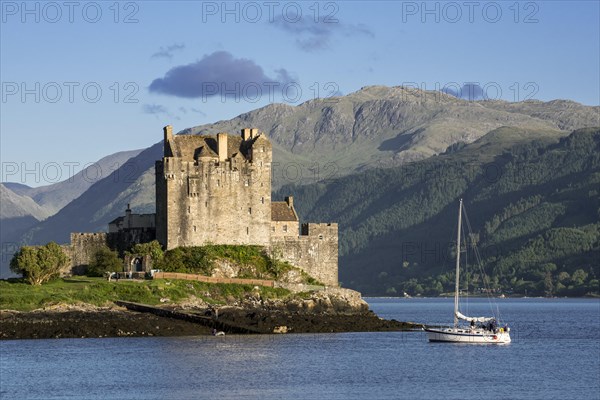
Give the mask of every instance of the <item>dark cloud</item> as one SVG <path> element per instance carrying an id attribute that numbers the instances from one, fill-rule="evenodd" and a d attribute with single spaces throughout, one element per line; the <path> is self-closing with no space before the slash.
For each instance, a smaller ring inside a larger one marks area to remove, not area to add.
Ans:
<path id="1" fill-rule="evenodd" d="M 227 51 L 218 51 L 204 57 L 197 62 L 172 68 L 166 73 L 164 77 L 155 79 L 149 86 L 150 92 L 166 94 L 187 98 L 208 97 L 220 95 L 227 96 L 233 91 L 242 90 L 248 85 L 261 87 L 274 84 L 284 84 L 291 81 L 289 73 L 284 69 L 279 69 L 275 71 L 276 76 L 273 78 L 266 75 L 261 67 L 251 60 L 242 58 L 235 58 Z"/>
<path id="2" fill-rule="evenodd" d="M 441 91 L 445 93 L 461 99 L 472 101 L 485 99 L 485 93 L 482 87 L 475 83 L 466 83 L 461 86 L 457 84 L 447 84 Z"/>
<path id="3" fill-rule="evenodd" d="M 351 24 L 344 24 L 336 20 L 327 20 L 327 17 L 322 17 L 316 23 L 313 18 L 307 17 L 296 18 L 296 16 L 289 16 L 285 18 L 282 15 L 272 21 L 273 25 L 278 28 L 296 37 L 296 45 L 301 49 L 308 52 L 322 50 L 328 48 L 332 39 L 335 34 L 339 34 L 347 37 L 352 36 L 363 36 L 374 37 L 373 33 L 366 25 L 362 24 L 355 25 Z"/>
<path id="4" fill-rule="evenodd" d="M 160 47 L 159 51 L 155 52 L 157 53 L 152 54 L 151 58 L 166 58 L 170 59 L 173 57 L 173 53 L 177 51 L 183 50 L 186 46 L 183 44 L 177 44 L 178 43 L 165 47 Z"/>

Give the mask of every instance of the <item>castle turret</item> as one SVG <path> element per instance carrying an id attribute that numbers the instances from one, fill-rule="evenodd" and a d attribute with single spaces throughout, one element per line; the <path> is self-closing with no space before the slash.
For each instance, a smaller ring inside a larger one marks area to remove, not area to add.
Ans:
<path id="1" fill-rule="evenodd" d="M 172 126 L 168 125 L 163 128 L 164 135 L 163 148 L 163 155 L 166 156 L 172 156 L 171 145 L 172 140 L 173 142 L 173 137 Z"/>
<path id="2" fill-rule="evenodd" d="M 170 125 L 168 125 L 163 128 L 164 134 L 164 138 L 165 144 L 168 140 L 172 140 L 173 136 L 172 130 L 172 126 Z"/>
<path id="3" fill-rule="evenodd" d="M 219 162 L 221 162 L 225 161 L 228 157 L 228 143 L 227 136 L 229 136 L 225 133 L 218 133 L 217 135 L 218 149 L 218 156 Z"/>
<path id="4" fill-rule="evenodd" d="M 241 134 L 243 141 L 246 141 L 250 139 L 251 137 L 251 129 L 249 128 L 244 128 L 241 130 Z"/>

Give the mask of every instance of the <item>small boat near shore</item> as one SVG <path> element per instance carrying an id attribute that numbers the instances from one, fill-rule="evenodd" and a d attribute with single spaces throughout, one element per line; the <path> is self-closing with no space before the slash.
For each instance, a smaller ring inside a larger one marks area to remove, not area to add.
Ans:
<path id="1" fill-rule="evenodd" d="M 499 315 L 495 315 L 490 317 L 470 317 L 465 315 L 460 312 L 460 270 L 461 234 L 462 212 L 464 208 L 462 199 L 460 199 L 459 205 L 458 228 L 456 250 L 456 269 L 454 303 L 454 322 L 453 326 L 445 327 L 430 327 L 426 326 L 422 329 L 426 332 L 430 342 L 443 342 L 462 343 L 485 344 L 505 344 L 511 342 L 510 329 L 507 325 L 499 327 Z M 458 321 L 464 321 L 470 324 L 466 326 L 461 326 Z"/>

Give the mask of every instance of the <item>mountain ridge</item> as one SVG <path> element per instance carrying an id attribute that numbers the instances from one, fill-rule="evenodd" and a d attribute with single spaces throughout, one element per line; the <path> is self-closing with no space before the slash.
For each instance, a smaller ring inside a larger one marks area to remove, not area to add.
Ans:
<path id="1" fill-rule="evenodd" d="M 483 261 L 492 271 L 492 286 L 507 291 L 511 290 L 533 294 L 583 295 L 588 292 L 597 293 L 600 274 L 597 260 L 600 255 L 600 190 L 600 128 L 576 130 L 567 137 L 541 139 L 511 145 L 510 140 L 484 157 L 485 143 L 497 141 L 498 131 L 456 152 L 411 164 L 411 168 L 398 167 L 387 169 L 372 170 L 311 185 L 283 187 L 274 197 L 293 194 L 298 213 L 304 218 L 339 222 L 340 229 L 340 280 L 349 287 L 371 295 L 387 295 L 406 292 L 412 295 L 433 295 L 452 290 L 452 246 L 455 233 L 458 198 L 464 198 L 483 257 Z"/>
<path id="2" fill-rule="evenodd" d="M 213 134 L 227 132 L 234 134 L 244 127 L 252 126 L 264 131 L 273 143 L 273 191 L 287 184 L 311 184 L 377 168 L 389 168 L 406 165 L 438 155 L 454 151 L 509 123 L 518 125 L 523 131 L 512 138 L 523 142 L 542 136 L 557 138 L 568 135 L 569 131 L 558 129 L 573 126 L 579 128 L 596 121 L 600 111 L 600 107 L 585 106 L 572 102 L 524 102 L 518 103 L 488 102 L 470 102 L 441 93 L 373 86 L 351 94 L 330 99 L 314 99 L 297 106 L 272 104 L 238 116 L 230 120 L 183 129 L 179 134 Z M 87 191 L 64 207 L 53 217 L 37 225 L 12 241 L 20 243 L 43 243 L 50 240 L 66 242 L 70 231 L 105 230 L 108 222 L 123 212 L 129 202 L 136 212 L 154 212 L 154 161 L 162 157 L 162 142 L 159 142 L 139 154 L 109 176 L 91 185 Z M 567 109 L 580 116 L 576 121 L 563 115 Z M 493 107 L 511 109 L 497 111 Z M 541 115 L 534 118 L 526 113 Z M 123 177 L 131 178 L 124 182 Z"/>

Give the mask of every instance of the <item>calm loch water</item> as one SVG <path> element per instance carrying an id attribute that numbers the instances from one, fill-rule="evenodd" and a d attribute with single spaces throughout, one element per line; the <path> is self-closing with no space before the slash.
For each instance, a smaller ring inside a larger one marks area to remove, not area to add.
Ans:
<path id="1" fill-rule="evenodd" d="M 206 337 L 30 340 L 0 342 L 0 399 L 320 399 L 600 399 L 600 300 L 503 299 L 498 301 L 503 317 L 512 327 L 513 344 L 500 346 L 428 343 L 423 332 L 395 333 L 365 333 Z M 432 323 L 448 323 L 452 319 L 452 299 L 366 299 L 381 317 Z M 486 300 L 471 300 L 469 306 L 471 314 L 489 310 Z"/>

